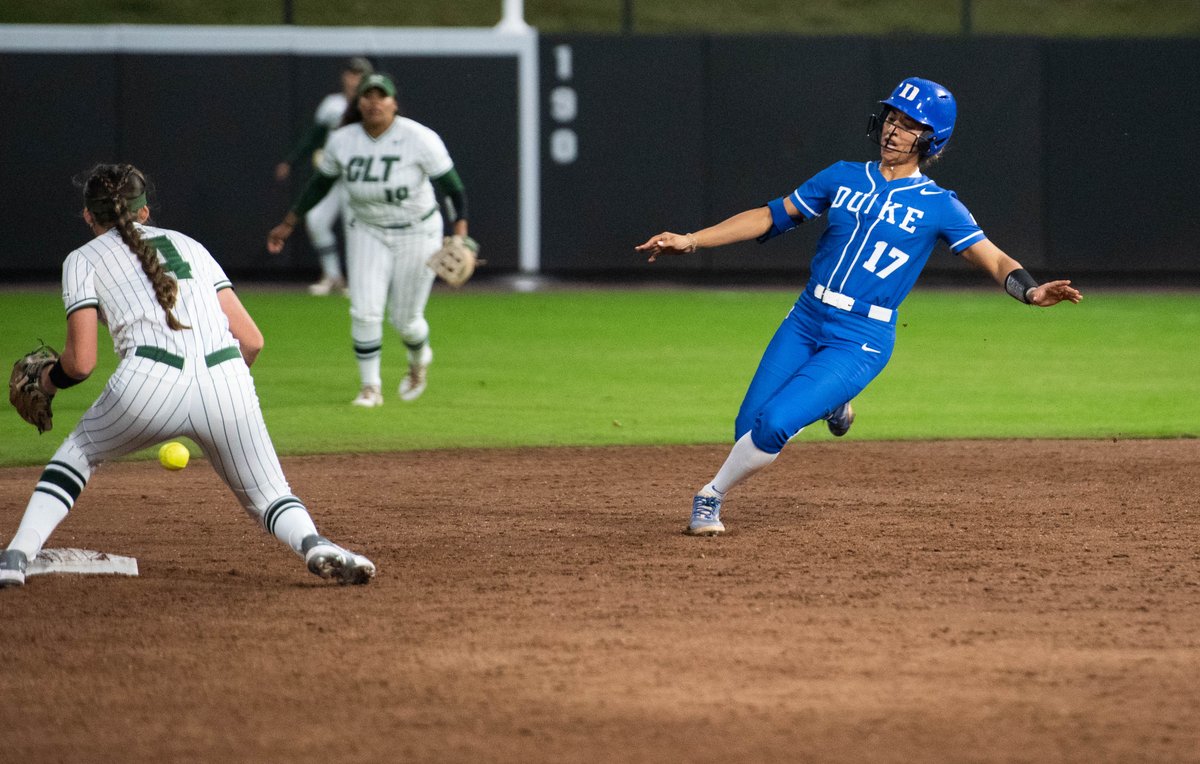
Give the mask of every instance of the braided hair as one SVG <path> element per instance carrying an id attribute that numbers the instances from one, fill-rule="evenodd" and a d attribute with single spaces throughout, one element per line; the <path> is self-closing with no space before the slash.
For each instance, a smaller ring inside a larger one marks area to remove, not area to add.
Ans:
<path id="1" fill-rule="evenodd" d="M 133 224 L 137 213 L 146 203 L 147 182 L 143 173 L 131 164 L 99 164 L 90 171 L 84 185 L 85 206 L 97 225 L 106 228 L 116 228 L 121 238 L 138 259 L 154 290 L 157 301 L 162 306 L 168 327 L 174 330 L 189 328 L 181 323 L 172 312 L 178 295 L 178 283 L 165 270 L 159 260 L 157 251 L 143 239 Z"/>

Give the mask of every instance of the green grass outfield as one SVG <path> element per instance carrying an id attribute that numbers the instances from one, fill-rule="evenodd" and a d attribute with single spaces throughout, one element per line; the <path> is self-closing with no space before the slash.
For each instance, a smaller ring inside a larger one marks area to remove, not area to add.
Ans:
<path id="1" fill-rule="evenodd" d="M 348 405 L 358 386 L 345 300 L 246 285 L 239 292 L 268 339 L 254 372 L 269 429 L 282 454 L 499 446 L 728 443 L 737 406 L 764 346 L 795 297 L 786 290 L 645 289 L 511 293 L 474 289 L 435 291 L 428 309 L 436 355 L 427 393 L 415 403 L 402 404 L 394 391 L 406 366 L 403 346 L 390 326 L 384 343 L 385 407 L 365 411 Z M 917 290 L 901 309 L 896 353 L 887 369 L 856 401 L 859 418 L 851 439 L 1200 437 L 1200 295 L 1191 292 L 1086 293 L 1084 303 L 1043 310 L 1019 305 L 997 290 L 963 291 Z M 87 406 L 97 397 L 116 360 L 104 335 L 101 365 L 91 380 L 56 397 L 56 430 L 40 437 L 10 409 L 0 417 L 0 465 L 35 464 L 46 461 Z M 0 357 L 13 360 L 42 339 L 61 348 L 65 325 L 56 291 L 2 292 Z M 820 424 L 797 436 L 803 441 L 831 438 Z"/>

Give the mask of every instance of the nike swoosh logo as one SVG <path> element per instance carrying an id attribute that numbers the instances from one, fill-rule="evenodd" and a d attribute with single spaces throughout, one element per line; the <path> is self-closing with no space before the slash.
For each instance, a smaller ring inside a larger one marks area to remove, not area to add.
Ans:
<path id="1" fill-rule="evenodd" d="M 861 349 L 869 353 L 875 353 L 877 354 L 881 352 L 880 350 L 872 348 L 865 343 L 861 344 Z"/>
<path id="2" fill-rule="evenodd" d="M 941 193 L 941 190 L 928 190 L 922 187 L 919 191 L 921 195 L 937 195 Z"/>

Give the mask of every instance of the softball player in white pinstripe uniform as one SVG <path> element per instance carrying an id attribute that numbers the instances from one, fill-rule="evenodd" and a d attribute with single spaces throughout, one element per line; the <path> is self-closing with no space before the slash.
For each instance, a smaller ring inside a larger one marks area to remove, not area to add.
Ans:
<path id="1" fill-rule="evenodd" d="M 42 473 L 16 534 L 0 558 L 0 585 L 23 585 L 26 566 L 72 508 L 93 472 L 105 461 L 183 434 L 197 442 L 251 517 L 304 558 L 311 573 L 343 583 L 367 583 L 376 571 L 368 559 L 321 538 L 304 504 L 291 493 L 266 429 L 249 368 L 263 345 L 262 336 L 218 264 L 201 244 L 178 232 L 148 226 L 144 176 L 130 165 L 99 165 L 85 182 L 85 219 L 97 237 L 68 256 L 63 267 L 63 295 L 67 313 L 67 336 L 62 359 L 43 374 L 42 387 L 51 393 L 84 380 L 96 366 L 98 322 L 107 325 L 121 361 L 98 400 L 87 411 Z"/>
<path id="2" fill-rule="evenodd" d="M 348 192 L 351 219 L 347 226 L 347 252 L 353 340 L 362 386 L 352 404 L 368 408 L 382 405 L 381 355 L 385 312 L 389 315 L 408 350 L 409 370 L 398 387 L 401 400 L 413 401 L 425 391 L 427 369 L 433 358 L 424 311 L 435 276 L 425 262 L 442 244 L 444 225 L 434 192 L 435 184 L 444 196 L 453 220 L 453 234 L 467 236 L 466 193 L 442 140 L 433 130 L 398 115 L 394 84 L 388 76 L 376 73 L 363 78 L 356 103 L 362 119 L 338 129 L 328 139 L 318 170 L 299 200 L 268 236 L 268 250 L 278 253 L 302 215 L 327 194 L 339 178 Z"/>
<path id="3" fill-rule="evenodd" d="M 356 97 L 357 89 L 363 77 L 373 71 L 371 63 L 363 57 L 353 57 L 346 62 L 341 70 L 342 91 L 326 95 L 317 107 L 313 123 L 285 161 L 276 166 L 276 178 L 282 181 L 290 177 L 292 166 L 298 162 L 311 160 L 315 166 L 319 161 L 324 143 L 331 132 L 341 126 L 350 99 Z M 345 188 L 338 184 L 332 192 L 310 210 L 304 217 L 305 227 L 321 266 L 322 276 L 319 281 L 309 286 L 309 292 L 315 296 L 324 296 L 337 292 L 345 292 L 346 286 L 339 259 L 338 246 L 334 227 L 345 206 L 346 198 Z"/>

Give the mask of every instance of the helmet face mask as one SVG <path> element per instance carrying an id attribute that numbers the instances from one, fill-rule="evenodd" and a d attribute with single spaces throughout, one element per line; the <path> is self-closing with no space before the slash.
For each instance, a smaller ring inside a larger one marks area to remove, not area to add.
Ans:
<path id="1" fill-rule="evenodd" d="M 888 123 L 888 115 L 897 109 L 884 105 L 878 113 L 869 115 L 867 136 L 872 143 L 879 146 L 884 146 L 883 133 Z M 922 125 L 925 129 L 921 131 L 912 147 L 907 153 L 918 153 L 922 159 L 931 157 L 930 148 L 935 136 L 932 130 L 929 130 L 927 125 Z"/>
<path id="2" fill-rule="evenodd" d="M 948 89 L 930 80 L 913 77 L 902 80 L 889 97 L 880 102 L 883 107 L 879 113 L 872 115 L 868 128 L 868 135 L 874 143 L 880 144 L 885 120 L 891 109 L 902 113 L 927 128 L 918 139 L 916 147 L 923 159 L 934 157 L 944 149 L 954 130 L 957 109 L 955 99 Z"/>

